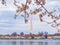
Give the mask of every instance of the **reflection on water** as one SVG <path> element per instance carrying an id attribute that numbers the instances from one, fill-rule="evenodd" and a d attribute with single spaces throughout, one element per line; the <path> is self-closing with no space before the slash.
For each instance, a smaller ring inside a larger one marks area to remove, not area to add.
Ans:
<path id="1" fill-rule="evenodd" d="M 32 41 L 30 41 L 30 45 L 32 45 Z"/>
<path id="2" fill-rule="evenodd" d="M 22 41 L 20 41 L 20 45 L 24 45 L 24 42 Z"/>
<path id="3" fill-rule="evenodd" d="M 60 42 L 56 42 L 56 44 L 57 45 L 57 44 L 60 45 Z"/>
<path id="4" fill-rule="evenodd" d="M 60 45 L 60 40 L 0 40 L 0 45 Z"/>
<path id="5" fill-rule="evenodd" d="M 48 42 L 45 42 L 45 45 L 48 45 Z"/>
<path id="6" fill-rule="evenodd" d="M 38 42 L 38 45 L 43 45 L 43 42 Z"/>
<path id="7" fill-rule="evenodd" d="M 16 41 L 12 41 L 11 44 L 12 45 L 16 45 Z"/>

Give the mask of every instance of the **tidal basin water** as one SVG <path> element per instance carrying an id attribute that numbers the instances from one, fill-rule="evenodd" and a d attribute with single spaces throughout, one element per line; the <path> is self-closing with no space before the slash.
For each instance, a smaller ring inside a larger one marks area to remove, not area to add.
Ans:
<path id="1" fill-rule="evenodd" d="M 52 40 L 54 39 L 41 39 L 39 40 L 0 40 L 0 45 L 60 45 L 60 39 Z"/>

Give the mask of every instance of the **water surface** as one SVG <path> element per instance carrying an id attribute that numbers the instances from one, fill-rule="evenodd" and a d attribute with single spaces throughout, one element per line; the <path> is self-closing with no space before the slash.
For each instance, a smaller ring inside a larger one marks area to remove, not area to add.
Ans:
<path id="1" fill-rule="evenodd" d="M 0 45 L 60 45 L 60 39 L 58 40 L 57 40 L 49 39 L 51 40 L 47 39 L 42 39 L 38 40 L 0 40 Z"/>

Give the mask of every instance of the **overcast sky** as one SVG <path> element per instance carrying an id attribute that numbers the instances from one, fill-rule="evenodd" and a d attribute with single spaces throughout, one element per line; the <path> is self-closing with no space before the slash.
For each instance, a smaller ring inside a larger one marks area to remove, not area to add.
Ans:
<path id="1" fill-rule="evenodd" d="M 24 18 L 19 15 L 15 21 L 14 18 L 15 10 L 18 8 L 13 5 L 13 0 L 6 0 L 7 4 L 7 6 L 5 6 L 1 4 L 1 0 L 0 1 L 0 34 L 10 34 L 14 32 L 21 33 L 19 32 L 29 33 L 30 31 L 30 24 L 29 23 L 25 24 L 24 22 Z M 57 31 L 57 29 L 52 27 L 49 25 L 43 22 L 40 22 L 39 20 L 39 16 L 38 15 L 34 15 L 32 19 L 33 24 L 33 28 L 32 33 L 36 33 L 35 34 L 39 32 L 46 32 L 46 31 L 51 34 L 58 32 Z M 60 7 L 60 0 L 46 0 L 46 4 L 44 5 L 45 7 L 48 11 L 52 11 L 54 9 L 58 9 L 56 8 Z M 19 2 L 23 3 L 24 3 L 24 0 L 22 0 Z M 59 13 L 58 10 L 56 14 Z M 18 0 L 18 2 L 20 1 Z M 34 7 L 32 9 L 35 7 L 31 6 Z M 47 18 L 46 17 L 46 19 L 47 19 Z M 49 19 L 49 21 L 50 21 L 50 20 Z"/>

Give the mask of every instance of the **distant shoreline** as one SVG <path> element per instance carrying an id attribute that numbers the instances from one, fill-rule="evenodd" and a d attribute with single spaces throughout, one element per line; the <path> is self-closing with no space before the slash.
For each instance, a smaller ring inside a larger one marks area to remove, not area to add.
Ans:
<path id="1" fill-rule="evenodd" d="M 20 38 L 0 38 L 0 40 L 36 40 L 47 39 L 60 39 L 60 38 L 36 38 L 33 39 L 29 38 L 31 39 L 26 38 L 28 39 Z"/>
<path id="2" fill-rule="evenodd" d="M 18 39 L 19 40 L 34 40 L 47 39 L 60 39 L 60 35 L 41 35 L 43 36 L 37 35 L 15 35 L 17 36 L 9 35 L 0 35 L 0 39 L 4 40 L 2 39 L 13 40 L 11 39 L 16 40 Z"/>

